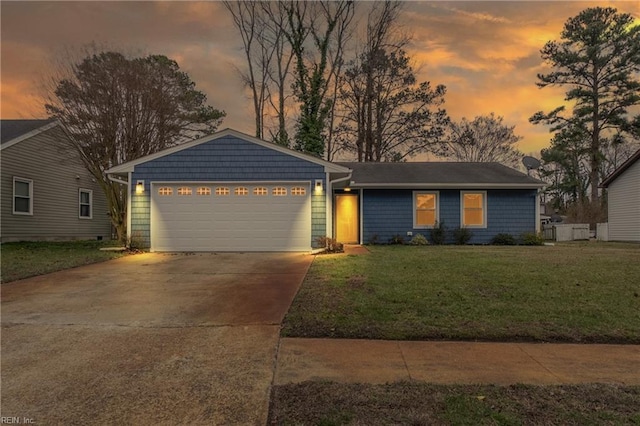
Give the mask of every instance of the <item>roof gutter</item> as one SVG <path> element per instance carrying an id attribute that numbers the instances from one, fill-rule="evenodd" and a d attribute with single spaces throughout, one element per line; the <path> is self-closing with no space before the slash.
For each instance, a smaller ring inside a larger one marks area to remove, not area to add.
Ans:
<path id="1" fill-rule="evenodd" d="M 358 183 L 352 180 L 351 187 L 358 188 L 398 189 L 417 188 L 450 189 L 533 189 L 542 188 L 547 185 L 543 183 L 537 184 L 533 183 L 523 184 L 512 184 L 478 183 Z"/>
<path id="2" fill-rule="evenodd" d="M 129 183 L 130 182 L 111 176 L 113 175 L 108 174 L 107 176 L 109 180 L 123 185 L 128 185 Z"/>

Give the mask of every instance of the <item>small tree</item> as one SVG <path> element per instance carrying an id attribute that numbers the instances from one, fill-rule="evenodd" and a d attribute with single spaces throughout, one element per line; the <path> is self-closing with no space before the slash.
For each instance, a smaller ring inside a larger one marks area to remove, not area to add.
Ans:
<path id="1" fill-rule="evenodd" d="M 206 105 L 206 95 L 195 89 L 195 85 L 186 73 L 182 72 L 176 62 L 162 55 L 129 58 L 118 52 L 93 52 L 77 63 L 69 63 L 70 74 L 60 79 L 53 77 L 53 90 L 45 107 L 49 114 L 59 120 L 66 128 L 71 138 L 71 148 L 77 151 L 85 166 L 96 179 L 105 193 L 112 222 L 121 241 L 126 239 L 126 195 L 122 186 L 109 180 L 105 171 L 112 167 L 215 131 L 226 113 Z"/>

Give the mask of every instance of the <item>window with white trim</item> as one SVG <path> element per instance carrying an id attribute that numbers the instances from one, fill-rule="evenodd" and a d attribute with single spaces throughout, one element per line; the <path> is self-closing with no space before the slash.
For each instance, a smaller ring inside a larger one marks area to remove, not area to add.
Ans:
<path id="1" fill-rule="evenodd" d="M 268 193 L 267 188 L 263 187 L 257 187 L 253 189 L 253 194 L 257 196 L 266 196 Z"/>
<path id="2" fill-rule="evenodd" d="M 33 181 L 25 178 L 13 177 L 13 214 L 22 215 L 33 215 Z"/>
<path id="3" fill-rule="evenodd" d="M 306 195 L 306 188 L 304 187 L 295 187 L 291 188 L 291 195 L 296 196 L 302 196 Z"/>
<path id="4" fill-rule="evenodd" d="M 486 203 L 487 195 L 486 191 L 479 191 L 471 192 L 461 191 L 461 227 L 478 228 L 486 228 L 487 224 Z"/>
<path id="5" fill-rule="evenodd" d="M 192 195 L 192 188 L 188 187 L 179 187 L 177 191 L 179 196 L 190 195 Z"/>
<path id="6" fill-rule="evenodd" d="M 230 195 L 230 191 L 228 187 L 217 187 L 215 191 L 215 195 L 220 196 L 226 196 Z"/>
<path id="7" fill-rule="evenodd" d="M 274 187 L 272 190 L 272 195 L 275 196 L 286 196 L 287 194 L 287 189 L 284 187 Z"/>
<path id="8" fill-rule="evenodd" d="M 92 219 L 92 190 L 83 189 L 79 189 L 79 218 L 84 219 Z"/>
<path id="9" fill-rule="evenodd" d="M 414 228 L 433 228 L 439 219 L 439 213 L 438 209 L 439 205 L 439 192 L 420 192 L 416 191 L 413 196 L 414 218 Z"/>
<path id="10" fill-rule="evenodd" d="M 234 191 L 234 194 L 238 196 L 246 196 L 250 193 L 249 192 L 248 188 L 244 187 L 236 187 Z"/>
<path id="11" fill-rule="evenodd" d="M 202 196 L 206 196 L 211 195 L 211 188 L 207 187 L 198 187 L 196 191 L 196 194 Z"/>
<path id="12" fill-rule="evenodd" d="M 162 196 L 169 196 L 173 194 L 173 191 L 171 187 L 162 187 L 158 188 L 158 194 Z"/>

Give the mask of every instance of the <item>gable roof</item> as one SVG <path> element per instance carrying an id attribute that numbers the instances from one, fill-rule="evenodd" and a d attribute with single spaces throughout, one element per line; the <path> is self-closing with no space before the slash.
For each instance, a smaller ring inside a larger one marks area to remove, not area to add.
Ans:
<path id="1" fill-rule="evenodd" d="M 496 188 L 541 188 L 547 184 L 525 174 L 498 163 L 441 162 L 409 162 L 405 163 L 338 163 L 353 170 L 350 186 L 355 187 L 400 188 L 422 187 L 437 188 Z"/>
<path id="2" fill-rule="evenodd" d="M 613 172 L 603 180 L 600 186 L 606 188 L 631 166 L 640 159 L 640 148 L 628 159 L 620 166 Z"/>
<path id="3" fill-rule="evenodd" d="M 60 124 L 54 119 L 30 119 L 26 120 L 20 119 L 0 120 L 0 149 L 4 149 L 56 126 Z"/>
<path id="4" fill-rule="evenodd" d="M 320 165 L 324 166 L 327 172 L 344 173 L 349 173 L 348 169 L 337 164 L 329 162 L 320 158 L 284 147 L 228 128 L 196 140 L 184 143 L 140 158 L 114 167 L 106 171 L 107 174 L 117 174 L 133 172 L 136 165 L 142 164 L 201 144 L 225 137 L 232 136 L 294 157 Z"/>

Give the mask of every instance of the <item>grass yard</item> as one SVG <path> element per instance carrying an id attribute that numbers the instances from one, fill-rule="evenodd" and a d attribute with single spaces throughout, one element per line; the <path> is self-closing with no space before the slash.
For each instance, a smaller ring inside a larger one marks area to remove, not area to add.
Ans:
<path id="1" fill-rule="evenodd" d="M 372 246 L 368 255 L 335 255 L 317 256 L 284 322 L 283 335 L 293 337 L 329 337 L 416 340 L 443 339 L 451 340 L 640 343 L 640 245 L 586 242 L 552 246 Z"/>
<path id="2" fill-rule="evenodd" d="M 98 262 L 104 261 L 123 256 L 124 252 L 99 251 L 100 247 L 114 246 L 114 242 L 85 241 L 70 241 L 66 242 L 27 242 L 5 243 L 1 245 L 1 281 L 4 283 L 34 276 Z"/>
<path id="3" fill-rule="evenodd" d="M 268 424 L 289 425 L 342 425 L 346 424 L 365 425 L 405 424 L 412 425 L 520 425 L 525 424 L 558 425 L 640 424 L 640 387 L 626 387 L 600 384 L 549 386 L 536 386 L 518 385 L 506 387 L 471 385 L 446 386 L 411 382 L 403 382 L 381 385 L 353 384 L 342 384 L 326 382 L 308 382 L 299 384 L 276 386 L 272 391 L 270 414 Z"/>

